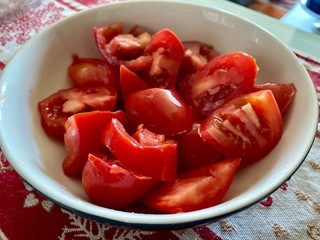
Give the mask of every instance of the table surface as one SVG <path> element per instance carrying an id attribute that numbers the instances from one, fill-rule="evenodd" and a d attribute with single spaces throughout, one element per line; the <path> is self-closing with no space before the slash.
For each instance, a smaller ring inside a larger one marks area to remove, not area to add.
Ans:
<path id="1" fill-rule="evenodd" d="M 1 151 L 0 154 L 0 239 L 102 239 L 226 239 L 320 239 L 320 128 L 309 155 L 293 177 L 267 198 L 246 210 L 206 226 L 174 231 L 169 230 L 149 232 L 145 231 L 121 229 L 85 219 L 67 211 L 44 198 L 22 180 L 10 165 Z M 42 29 L 64 17 L 103 3 L 109 4 L 118 1 L 98 0 L 43 0 L 32 9 L 28 9 L 21 15 L 0 22 L 0 74 L 14 53 L 20 48 L 22 44 Z M 314 83 L 316 91 L 320 94 L 320 37 L 285 24 L 270 17 L 228 1 L 220 0 L 211 1 L 199 0 L 191 0 L 204 5 L 211 5 L 243 17 L 254 22 L 269 31 L 290 47 L 305 66 Z"/>

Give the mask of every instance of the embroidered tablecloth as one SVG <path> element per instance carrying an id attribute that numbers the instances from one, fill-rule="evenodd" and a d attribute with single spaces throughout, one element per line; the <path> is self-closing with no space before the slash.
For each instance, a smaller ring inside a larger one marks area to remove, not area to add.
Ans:
<path id="1" fill-rule="evenodd" d="M 320 239 L 320 132 L 319 130 L 311 151 L 302 165 L 289 181 L 284 184 L 275 192 L 259 203 L 241 212 L 212 224 L 205 226 L 175 231 L 166 230 L 162 231 L 145 231 L 121 229 L 85 219 L 65 210 L 59 206 L 44 198 L 22 180 L 10 165 L 0 150 L 0 240 L 57 239 L 139 239 L 145 240 L 154 239 L 202 239 L 206 240 L 231 239 Z M 106 0 L 45 0 L 35 3 L 32 7 L 19 14 L 12 12 L 10 16 L 1 15 L 0 28 L 0 74 L 13 54 L 19 49 L 24 42 L 33 36 L 40 30 L 62 18 L 93 6 L 100 4 L 114 2 Z M 297 56 L 303 63 L 308 71 L 314 83 L 316 90 L 320 95 L 320 60 L 301 52 L 293 50 Z M 21 0 L 0 0 L 14 5 L 22 2 Z"/>

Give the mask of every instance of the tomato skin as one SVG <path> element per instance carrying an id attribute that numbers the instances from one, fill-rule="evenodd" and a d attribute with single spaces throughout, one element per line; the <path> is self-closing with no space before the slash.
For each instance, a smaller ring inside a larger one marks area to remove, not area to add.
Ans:
<path id="1" fill-rule="evenodd" d="M 82 178 L 82 183 L 87 194 L 92 202 L 103 207 L 119 209 L 127 206 L 133 203 L 138 199 L 152 187 L 159 182 L 147 177 L 137 175 L 121 166 L 117 161 L 109 160 L 111 161 L 104 161 L 100 158 L 89 153 L 88 160 L 84 167 Z"/>
<path id="2" fill-rule="evenodd" d="M 174 181 L 177 176 L 177 145 L 175 141 L 160 141 L 156 144 L 147 144 L 144 142 L 140 143 L 126 132 L 122 124 L 116 119 L 112 119 L 105 129 L 102 138 L 104 143 L 108 148 L 117 158 L 122 165 L 128 169 L 139 174 L 158 180 L 169 181 Z"/>
<path id="3" fill-rule="evenodd" d="M 101 55 L 109 64 L 113 66 L 118 67 L 122 64 L 127 65 L 126 63 L 128 62 L 128 66 L 136 66 L 143 61 L 139 61 L 135 64 L 131 63 L 143 55 L 145 47 L 151 38 L 150 34 L 141 28 L 133 28 L 127 35 L 123 31 L 123 23 L 116 23 L 109 26 L 101 27 L 100 28 L 96 27 L 94 29 L 94 35 L 96 43 Z"/>
<path id="4" fill-rule="evenodd" d="M 150 130 L 156 133 L 168 135 L 175 135 L 191 129 L 193 122 L 193 113 L 189 107 L 175 90 L 170 90 L 159 88 L 149 88 L 144 90 L 138 91 L 131 94 L 125 99 L 125 110 L 129 118 L 137 125 L 142 124 Z"/>
<path id="5" fill-rule="evenodd" d="M 285 84 L 269 83 L 265 83 L 267 84 L 258 84 L 253 87 L 253 91 L 267 90 L 271 90 L 277 102 L 279 109 L 281 113 L 284 113 L 285 111 L 289 106 L 293 100 L 296 94 L 297 90 L 294 84 L 293 83 Z"/>
<path id="6" fill-rule="evenodd" d="M 93 29 L 95 42 L 101 55 L 110 65 L 114 66 L 118 66 L 118 58 L 112 54 L 111 53 L 109 49 L 107 49 L 107 44 L 116 36 L 123 33 L 124 25 L 120 22 L 103 27 L 94 27 Z"/>
<path id="7" fill-rule="evenodd" d="M 283 130 L 283 126 L 282 117 L 275 99 L 270 90 L 263 90 L 240 96 L 229 102 L 212 113 L 200 126 L 200 134 L 202 139 L 213 145 L 219 151 L 225 155 L 231 157 L 238 157 L 242 158 L 242 164 L 247 164 L 259 160 L 267 154 L 274 148 L 281 138 Z"/>
<path id="8" fill-rule="evenodd" d="M 64 125 L 67 120 L 72 114 L 72 113 L 67 112 L 63 112 L 62 109 L 63 104 L 65 101 L 59 94 L 55 94 L 51 96 L 50 97 L 43 100 L 38 103 L 38 108 L 40 113 L 41 119 L 41 123 L 42 127 L 46 134 L 53 136 L 62 137 L 65 132 L 65 130 Z"/>
<path id="9" fill-rule="evenodd" d="M 65 130 L 64 125 L 68 117 L 69 117 L 76 113 L 89 111 L 96 110 L 114 110 L 116 103 L 117 93 L 112 86 L 108 85 L 109 86 L 87 86 L 75 87 L 67 89 L 60 90 L 57 92 L 42 100 L 38 103 L 38 107 L 41 117 L 41 123 L 43 128 L 47 134 L 55 136 L 60 136 L 64 134 Z"/>
<path id="10" fill-rule="evenodd" d="M 214 50 L 212 46 L 198 41 L 182 41 L 185 51 L 184 57 L 180 67 L 179 74 L 179 79 L 183 79 L 188 75 L 192 74 L 199 70 L 211 60 L 219 54 Z"/>
<path id="11" fill-rule="evenodd" d="M 138 75 L 123 65 L 121 65 L 120 68 L 120 83 L 121 93 L 123 100 L 125 100 L 127 96 L 134 92 L 135 92 L 149 88 L 148 84 L 141 79 Z"/>
<path id="12" fill-rule="evenodd" d="M 89 153 L 92 153 L 105 151 L 105 146 L 101 140 L 101 136 L 106 125 L 112 118 L 116 118 L 123 123 L 127 122 L 126 121 L 126 116 L 124 112 L 120 111 L 115 112 L 105 111 L 94 111 L 90 112 L 87 112 L 75 114 L 73 116 L 69 117 L 65 125 L 66 131 L 64 135 L 64 143 L 66 151 L 66 155 L 63 161 L 62 166 L 64 172 L 67 176 L 74 177 L 80 177 L 82 173 L 83 168 L 87 160 Z"/>
<path id="13" fill-rule="evenodd" d="M 175 86 L 180 66 L 181 63 L 184 57 L 184 49 L 183 45 L 181 41 L 175 33 L 168 29 L 163 29 L 152 35 L 150 42 L 146 46 L 144 51 L 144 55 L 152 55 L 153 59 L 151 68 L 146 71 L 142 73 L 142 77 L 150 86 L 154 87 L 158 87 L 165 88 L 169 89 Z"/>
<path id="14" fill-rule="evenodd" d="M 106 85 L 111 84 L 115 88 L 117 88 L 118 76 L 116 69 L 108 64 L 103 60 L 95 58 L 79 58 L 77 55 L 73 56 L 73 62 L 68 66 L 67 73 L 74 86 L 97 85 Z"/>
<path id="15" fill-rule="evenodd" d="M 228 158 L 211 165 L 181 174 L 175 182 L 165 182 L 158 185 L 145 195 L 141 201 L 148 207 L 167 213 L 174 213 L 189 212 L 214 206 L 220 203 L 232 184 L 234 174 L 239 166 L 241 160 L 238 158 Z"/>
<path id="16" fill-rule="evenodd" d="M 179 86 L 179 91 L 198 116 L 202 117 L 210 115 L 214 110 L 233 98 L 245 93 L 250 93 L 255 82 L 258 69 L 255 59 L 251 57 L 251 56 L 241 52 L 229 52 L 215 57 L 202 68 L 194 74 L 188 76 L 182 80 Z"/>
<path id="17" fill-rule="evenodd" d="M 129 34 L 131 34 L 136 37 L 141 36 L 143 34 L 148 34 L 150 36 L 152 35 L 143 27 L 139 25 L 136 25 L 130 29 Z"/>
<path id="18" fill-rule="evenodd" d="M 219 160 L 224 156 L 210 144 L 202 139 L 199 134 L 199 130 L 200 124 L 194 124 L 193 129 L 187 133 L 183 134 L 177 138 L 178 146 L 178 172 L 182 172 L 210 165 Z"/>

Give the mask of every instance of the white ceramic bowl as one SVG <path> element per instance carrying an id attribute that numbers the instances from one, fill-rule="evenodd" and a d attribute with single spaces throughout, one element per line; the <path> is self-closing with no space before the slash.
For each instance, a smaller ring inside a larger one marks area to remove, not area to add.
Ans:
<path id="1" fill-rule="evenodd" d="M 37 190 L 54 202 L 73 212 L 102 222 L 119 226 L 143 228 L 182 228 L 213 221 L 249 207 L 269 195 L 290 178 L 304 160 L 312 144 L 316 129 L 318 113 L 317 100 L 312 82 L 306 71 L 289 49 L 273 36 L 261 28 L 238 17 L 215 9 L 213 3 L 208 7 L 187 3 L 163 1 L 137 2 L 110 4 L 81 12 L 66 18 L 47 28 L 24 45 L 5 68 L 1 77 L 0 136 L 2 150 L 16 171 Z M 92 33 L 92 26 L 102 26 L 122 20 L 128 28 L 138 24 L 155 31 L 165 27 L 172 29 L 182 40 L 199 40 L 213 45 L 221 53 L 229 51 L 244 51 L 256 58 L 260 71 L 258 76 L 259 82 L 294 83 L 298 91 L 295 99 L 285 117 L 284 133 L 280 142 L 272 152 L 261 161 L 238 172 L 235 177 L 232 187 L 220 205 L 197 211 L 179 214 L 141 214 L 119 211 L 100 207 L 90 203 L 80 183 L 65 176 L 62 171 L 61 165 L 65 152 L 62 145 L 50 139 L 41 128 L 37 103 L 57 90 L 67 86 L 66 68 L 71 62 L 71 56 L 74 52 L 83 57 L 99 57 Z"/>

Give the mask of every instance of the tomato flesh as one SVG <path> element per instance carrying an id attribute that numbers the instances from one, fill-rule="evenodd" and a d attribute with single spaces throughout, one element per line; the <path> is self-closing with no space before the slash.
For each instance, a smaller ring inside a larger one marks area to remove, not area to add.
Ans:
<path id="1" fill-rule="evenodd" d="M 144 142 L 140 143 L 126 132 L 122 124 L 116 119 L 112 119 L 104 130 L 103 137 L 103 142 L 108 148 L 117 158 L 122 165 L 128 169 L 142 175 L 150 177 L 154 179 L 166 181 L 172 181 L 176 179 L 177 173 L 177 145 L 175 141 L 171 140 L 164 140 L 164 138 L 160 138 L 154 133 L 154 137 L 157 144 L 147 144 Z"/>
<path id="2" fill-rule="evenodd" d="M 114 110 L 116 103 L 117 92 L 109 85 L 107 86 L 87 86 L 75 87 L 68 89 L 64 89 L 57 92 L 44 99 L 38 103 L 38 107 L 41 115 L 41 120 L 42 126 L 48 135 L 60 136 L 65 133 L 64 125 L 68 117 L 69 117 L 76 113 L 89 111 L 96 110 Z"/>
<path id="3" fill-rule="evenodd" d="M 113 118 L 117 118 L 121 122 L 125 123 L 125 113 L 121 111 L 114 112 L 106 111 L 93 111 L 91 112 L 79 113 L 69 117 L 65 125 L 66 131 L 64 135 L 64 142 L 66 151 L 66 155 L 63 161 L 62 165 L 64 173 L 68 176 L 73 177 L 80 177 L 82 173 L 83 168 L 87 160 L 89 153 L 101 152 L 105 152 L 105 146 L 101 140 L 101 136 L 104 129 L 108 122 Z"/>
<path id="4" fill-rule="evenodd" d="M 168 29 L 162 29 L 152 36 L 150 42 L 146 45 L 144 53 L 146 55 L 152 55 L 153 61 L 150 69 L 146 72 L 142 72 L 142 77 L 150 86 L 155 87 L 167 88 L 169 89 L 175 86 L 180 66 L 182 61 L 184 57 L 184 48 L 182 43 L 180 39 L 173 32 Z"/>
<path id="5" fill-rule="evenodd" d="M 210 115 L 214 110 L 233 98 L 245 93 L 249 93 L 252 89 L 255 82 L 258 69 L 255 59 L 251 57 L 251 56 L 241 52 L 229 52 L 215 57 L 202 68 L 194 74 L 190 75 L 183 79 L 179 86 L 179 91 L 197 114 L 197 115 L 201 117 Z"/>
<path id="6" fill-rule="evenodd" d="M 242 164 L 253 162 L 259 160 L 272 150 L 279 141 L 282 135 L 283 127 L 282 117 L 275 99 L 270 90 L 263 90 L 241 96 L 231 101 L 215 111 L 200 125 L 200 134 L 202 139 L 213 145 L 215 148 L 225 155 L 231 157 L 242 157 Z"/>
<path id="7" fill-rule="evenodd" d="M 182 174 L 179 177 L 175 182 L 171 182 L 161 183 L 150 191 L 143 197 L 142 202 L 149 207 L 166 213 L 172 213 L 189 212 L 214 206 L 220 203 L 230 187 L 232 183 L 234 174 L 240 163 L 240 158 L 228 158 L 206 167 L 189 171 Z"/>
<path id="8" fill-rule="evenodd" d="M 73 56 L 73 61 L 71 65 L 67 68 L 67 73 L 74 86 L 97 85 L 106 85 L 111 84 L 115 88 L 117 88 L 118 75 L 115 68 L 111 66 L 105 61 L 100 59 L 92 58 L 79 58 L 77 55 Z"/>
<path id="9" fill-rule="evenodd" d="M 219 54 L 214 50 L 212 46 L 196 41 L 183 41 L 183 44 L 185 51 L 184 57 L 180 67 L 179 74 L 179 79 L 184 79 L 187 75 L 192 74 L 198 71 L 199 70 L 211 60 Z"/>
<path id="10" fill-rule="evenodd" d="M 145 47 L 152 37 L 149 34 L 149 33 L 140 28 L 140 30 L 136 27 L 129 32 L 131 33 L 125 34 L 123 31 L 123 23 L 116 23 L 109 26 L 97 28 L 94 28 L 94 35 L 96 43 L 101 54 L 110 65 L 119 67 L 122 64 L 124 64 L 128 61 L 134 60 L 138 58 L 143 55 Z"/>
<path id="11" fill-rule="evenodd" d="M 120 23 L 116 23 L 103 27 L 94 27 L 93 29 L 95 41 L 99 51 L 101 55 L 110 65 L 114 66 L 118 66 L 118 58 L 111 53 L 110 49 L 107 48 L 107 44 L 116 36 L 123 33 L 123 28 L 124 28 L 123 24 L 119 22 Z"/>

